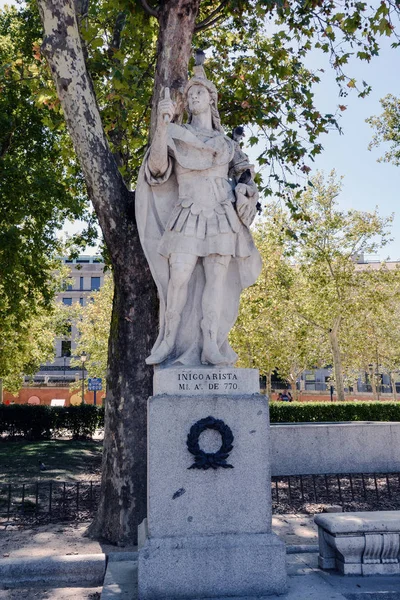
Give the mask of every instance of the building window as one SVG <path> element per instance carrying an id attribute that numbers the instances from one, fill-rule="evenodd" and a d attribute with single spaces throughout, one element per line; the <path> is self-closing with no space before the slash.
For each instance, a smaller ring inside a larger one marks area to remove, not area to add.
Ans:
<path id="1" fill-rule="evenodd" d="M 70 357 L 71 355 L 71 341 L 69 340 L 62 340 L 61 343 L 61 356 L 64 357 Z"/>
<path id="2" fill-rule="evenodd" d="M 72 306 L 72 298 L 65 297 L 62 299 L 62 303 L 65 305 Z"/>
<path id="3" fill-rule="evenodd" d="M 90 263 L 90 260 L 88 259 L 78 258 L 76 261 L 76 263 Z"/>
<path id="4" fill-rule="evenodd" d="M 84 306 L 84 299 L 85 298 L 81 297 L 80 296 L 79 301 L 80 306 Z"/>
<path id="5" fill-rule="evenodd" d="M 80 290 L 83 290 L 84 288 L 84 277 L 81 276 L 80 279 Z"/>
<path id="6" fill-rule="evenodd" d="M 99 290 L 100 288 L 100 277 L 91 277 L 91 289 L 92 291 Z"/>

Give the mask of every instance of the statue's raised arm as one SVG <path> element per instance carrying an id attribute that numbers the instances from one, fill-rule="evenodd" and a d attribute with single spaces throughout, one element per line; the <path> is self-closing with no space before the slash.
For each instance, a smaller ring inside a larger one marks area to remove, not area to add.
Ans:
<path id="1" fill-rule="evenodd" d="M 175 111 L 175 106 L 170 97 L 170 92 L 167 86 L 164 91 L 164 99 L 159 102 L 157 112 L 157 121 L 155 133 L 153 141 L 151 145 L 148 161 L 150 170 L 154 176 L 160 175 L 165 173 L 168 167 L 168 156 L 167 133 L 168 124 L 172 121 Z"/>
<path id="2" fill-rule="evenodd" d="M 164 366 L 175 364 L 193 366 L 201 364 L 218 365 L 234 365 L 237 357 L 227 341 L 228 333 L 236 321 L 241 290 L 254 283 L 261 269 L 261 260 L 248 228 L 255 216 L 258 193 L 251 176 L 251 167 L 238 142 L 223 133 L 217 106 L 217 91 L 213 83 L 206 78 L 203 67 L 197 64 L 194 77 L 189 80 L 185 90 L 188 118 L 187 124 L 182 126 L 172 123 L 175 109 L 167 87 L 158 107 L 156 132 L 140 172 L 136 195 L 137 221 L 142 244 L 158 288 L 160 303 L 160 332 L 147 363 Z"/>

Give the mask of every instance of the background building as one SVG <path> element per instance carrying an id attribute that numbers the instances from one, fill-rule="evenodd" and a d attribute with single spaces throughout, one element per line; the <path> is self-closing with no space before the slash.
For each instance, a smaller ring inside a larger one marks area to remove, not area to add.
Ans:
<path id="1" fill-rule="evenodd" d="M 62 292 L 58 294 L 57 301 L 65 305 L 71 306 L 77 302 L 84 307 L 104 283 L 104 262 L 102 257 L 98 255 L 81 255 L 74 260 L 62 258 L 63 263 L 70 267 L 70 282 Z M 71 382 L 81 379 L 83 371 L 78 368 L 70 366 L 70 359 L 75 353 L 77 329 L 72 325 L 68 336 L 64 336 L 55 339 L 55 358 L 53 362 L 41 365 L 40 370 L 33 378 L 25 377 L 25 386 L 68 387 Z"/>

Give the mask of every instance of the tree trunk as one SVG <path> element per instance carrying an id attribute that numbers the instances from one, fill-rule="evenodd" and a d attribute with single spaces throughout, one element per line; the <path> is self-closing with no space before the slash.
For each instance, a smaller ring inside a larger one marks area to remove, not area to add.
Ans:
<path id="1" fill-rule="evenodd" d="M 390 372 L 390 379 L 392 390 L 393 400 L 396 401 L 397 401 L 396 381 L 396 380 L 395 376 L 393 372 Z"/>
<path id="2" fill-rule="evenodd" d="M 296 401 L 298 400 L 297 380 L 297 375 L 290 374 L 288 380 L 290 384 L 291 392 L 293 400 Z"/>
<path id="3" fill-rule="evenodd" d="M 137 525 L 146 517 L 146 413 L 147 399 L 152 393 L 152 368 L 146 366 L 145 361 L 156 338 L 158 304 L 155 287 L 139 241 L 134 214 L 134 193 L 128 191 L 110 151 L 102 125 L 91 80 L 86 67 L 73 0 L 38 0 L 44 31 L 42 50 L 48 61 L 70 134 L 84 174 L 89 196 L 95 209 L 111 257 L 115 287 L 109 349 L 105 419 L 105 432 L 100 505 L 90 533 L 121 545 L 137 542 Z M 187 78 L 187 70 L 195 19 L 198 12 L 199 0 L 166 0 L 160 8 L 160 26 L 153 106 L 157 106 L 162 86 L 169 86 L 182 108 L 182 91 Z M 153 110 L 152 123 L 156 116 Z"/>
<path id="4" fill-rule="evenodd" d="M 139 240 L 134 215 L 134 194 L 128 190 L 119 172 L 105 137 L 91 81 L 87 72 L 72 0 L 38 0 L 44 28 L 43 52 L 49 63 L 71 137 L 85 177 L 88 193 L 96 212 L 112 261 L 115 284 L 111 332 L 109 342 L 109 361 L 105 415 L 105 433 L 100 506 L 90 532 L 117 544 L 136 543 L 137 525 L 146 516 L 146 401 L 152 390 L 152 369 L 146 366 L 144 361 L 150 350 L 156 336 L 157 310 L 156 291 Z"/>
<path id="5" fill-rule="evenodd" d="M 90 535 L 104 538 L 120 545 L 136 543 L 138 525 L 147 514 L 147 399 L 152 393 L 152 368 L 146 366 L 144 359 L 149 353 L 155 338 L 158 306 L 154 285 L 143 256 L 134 222 L 131 222 L 131 232 L 125 250 L 125 255 L 113 268 L 115 288 L 109 344 L 106 412 L 100 503 L 95 519 L 90 528 Z"/>
<path id="6" fill-rule="evenodd" d="M 271 382 L 271 376 L 272 374 L 269 370 L 266 375 L 266 393 L 269 398 L 270 400 L 271 398 L 272 391 Z"/>
<path id="7" fill-rule="evenodd" d="M 199 10 L 200 0 L 167 0 L 160 4 L 159 21 L 160 27 L 157 48 L 157 61 L 152 105 L 151 126 L 151 138 L 154 132 L 156 123 L 156 111 L 159 100 L 163 98 L 162 94 L 165 87 L 170 87 L 172 101 L 176 102 L 176 121 L 181 121 L 184 109 L 183 98 L 183 93 L 188 77 L 188 64 L 192 49 L 192 40 L 195 22 Z"/>
<path id="8" fill-rule="evenodd" d="M 375 365 L 374 365 L 370 372 L 371 385 L 373 397 L 374 401 L 379 401 L 379 396 L 377 386 L 376 370 Z"/>
<path id="9" fill-rule="evenodd" d="M 338 336 L 341 320 L 340 316 L 336 318 L 333 326 L 329 333 L 329 337 L 332 351 L 335 380 L 337 396 L 337 401 L 345 401 L 344 386 L 343 373 L 341 357 L 341 353 L 339 343 Z"/>

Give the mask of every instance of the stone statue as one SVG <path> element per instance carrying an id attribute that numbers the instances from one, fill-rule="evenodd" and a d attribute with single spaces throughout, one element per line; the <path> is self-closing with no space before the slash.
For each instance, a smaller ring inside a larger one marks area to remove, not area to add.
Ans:
<path id="1" fill-rule="evenodd" d="M 157 286 L 160 303 L 160 331 L 146 364 L 197 366 L 201 364 L 221 365 L 233 365 L 238 358 L 226 339 L 236 320 L 241 290 L 255 282 L 261 270 L 261 259 L 252 239 L 249 227 L 255 216 L 258 197 L 257 189 L 251 177 L 251 165 L 238 142 L 226 136 L 223 132 L 217 107 L 217 91 L 213 83 L 208 80 L 201 65 L 196 65 L 194 77 L 188 81 L 184 94 L 187 105 L 188 121 L 184 126 L 173 123 L 175 109 L 167 87 L 158 106 L 157 123 L 154 138 L 140 171 L 136 193 L 136 213 L 140 239 Z"/>

